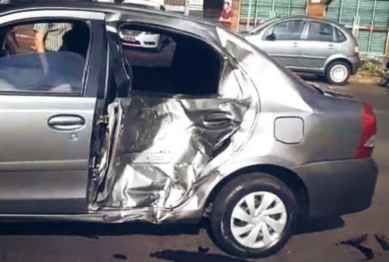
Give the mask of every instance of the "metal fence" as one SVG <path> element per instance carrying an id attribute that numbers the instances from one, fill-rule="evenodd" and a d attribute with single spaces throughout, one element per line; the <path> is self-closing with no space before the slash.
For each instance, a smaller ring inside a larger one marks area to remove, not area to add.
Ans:
<path id="1" fill-rule="evenodd" d="M 184 6 L 185 4 L 185 0 L 164 0 L 164 5 L 173 5 Z"/>
<path id="2" fill-rule="evenodd" d="M 241 4 L 240 21 L 240 31 L 247 31 L 251 29 L 257 25 L 263 20 L 271 18 L 287 16 L 294 15 L 304 15 L 306 11 L 306 0 L 242 0 Z"/>
<path id="3" fill-rule="evenodd" d="M 335 21 L 349 28 L 357 40 L 359 45 L 360 53 L 373 56 L 384 56 L 386 52 L 386 48 L 389 22 L 389 1 L 385 0 L 335 0 L 329 7 L 326 16 L 327 19 Z"/>

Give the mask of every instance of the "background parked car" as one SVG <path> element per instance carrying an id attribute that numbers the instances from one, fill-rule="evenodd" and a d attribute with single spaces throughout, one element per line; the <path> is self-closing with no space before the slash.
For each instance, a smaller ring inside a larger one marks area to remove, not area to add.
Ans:
<path id="1" fill-rule="evenodd" d="M 317 74 L 325 77 L 331 84 L 340 85 L 346 84 L 350 76 L 356 73 L 360 65 L 358 46 L 356 41 L 349 31 L 336 23 L 320 19 L 309 18 L 300 16 L 302 17 L 277 18 L 269 20 L 245 35 L 247 40 L 267 53 L 280 63 L 296 72 Z"/>
<path id="2" fill-rule="evenodd" d="M 151 32 L 147 32 L 131 30 L 121 30 L 120 34 L 119 34 L 122 40 L 122 44 L 126 46 L 145 48 L 152 49 L 157 49 L 159 52 L 162 48 L 163 40 L 159 34 L 155 34 Z M 126 0 L 121 3 L 124 5 L 136 8 L 152 9 L 165 11 L 166 10 L 164 6 L 156 2 L 144 0 Z"/>

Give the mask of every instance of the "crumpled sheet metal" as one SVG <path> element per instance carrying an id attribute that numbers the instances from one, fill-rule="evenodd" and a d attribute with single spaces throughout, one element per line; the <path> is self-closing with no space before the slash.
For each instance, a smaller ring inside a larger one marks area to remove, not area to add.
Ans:
<path id="1" fill-rule="evenodd" d="M 119 115 L 116 139 L 111 158 L 111 164 L 100 186 L 93 204 L 95 210 L 120 210 L 126 214 L 126 210 L 137 208 L 172 208 L 178 205 L 187 198 L 196 183 L 208 181 L 199 177 L 202 171 L 212 159 L 226 140 L 238 130 L 244 116 L 250 105 L 250 101 L 246 100 L 215 98 L 168 98 L 144 94 L 138 95 L 134 94 L 127 98 L 118 99 Z"/>

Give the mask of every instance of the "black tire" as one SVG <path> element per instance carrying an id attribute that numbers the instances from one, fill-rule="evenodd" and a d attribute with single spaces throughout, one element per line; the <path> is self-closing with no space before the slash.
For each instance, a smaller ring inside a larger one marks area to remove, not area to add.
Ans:
<path id="1" fill-rule="evenodd" d="M 294 232 L 298 218 L 298 206 L 293 192 L 281 181 L 275 177 L 264 173 L 251 173 L 240 176 L 226 184 L 216 197 L 213 203 L 210 218 L 210 231 L 211 237 L 217 246 L 228 254 L 239 257 L 250 258 L 261 258 L 273 255 L 282 249 Z M 236 240 L 232 233 L 230 222 L 233 210 L 240 200 L 248 194 L 259 191 L 263 191 L 275 194 L 283 203 L 286 209 L 286 213 L 287 221 L 284 229 L 277 240 L 269 245 L 262 248 L 254 248 L 245 247 Z"/>
<path id="2" fill-rule="evenodd" d="M 381 77 L 379 84 L 381 87 L 386 87 L 389 82 L 389 79 L 385 77 Z"/>
<path id="3" fill-rule="evenodd" d="M 351 74 L 351 70 L 349 65 L 348 64 L 348 63 L 341 61 L 334 61 L 327 66 L 325 74 L 326 78 L 329 83 L 333 85 L 337 85 L 341 86 L 346 85 Z M 342 81 L 336 81 L 336 80 L 331 78 L 331 70 L 337 66 L 341 66 L 346 68 L 347 70 L 347 74 L 346 78 Z"/>

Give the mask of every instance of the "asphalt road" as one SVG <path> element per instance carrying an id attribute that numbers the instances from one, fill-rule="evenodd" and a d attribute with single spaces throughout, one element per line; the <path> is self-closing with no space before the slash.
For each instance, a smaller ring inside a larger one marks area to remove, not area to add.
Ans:
<path id="1" fill-rule="evenodd" d="M 25 262 L 79 262 L 117 261 L 148 262 L 177 261 L 194 262 L 242 262 L 246 260 L 229 258 L 217 249 L 208 237 L 205 229 L 198 226 L 162 226 L 158 227 L 144 224 L 100 225 L 77 223 L 54 224 L 50 223 L 29 224 L 0 224 L 0 261 Z M 369 233 L 369 238 L 366 245 L 373 250 L 375 257 L 372 261 L 389 261 L 389 251 L 383 251 L 374 238 L 374 233 L 389 235 L 389 189 L 389 156 L 386 152 L 389 146 L 389 91 L 370 85 L 359 85 L 355 84 L 339 89 L 351 93 L 364 100 L 371 102 L 376 108 L 378 120 L 378 131 L 377 146 L 374 155 L 380 169 L 379 179 L 372 207 L 364 212 L 345 216 L 341 218 L 332 218 L 319 221 L 313 221 L 300 228 L 299 233 L 295 235 L 283 250 L 273 257 L 261 260 L 265 262 L 275 261 L 286 262 L 310 262 L 333 261 L 337 262 L 360 261 L 364 259 L 364 255 L 353 247 L 335 244 L 341 241 L 365 233 Z"/>

